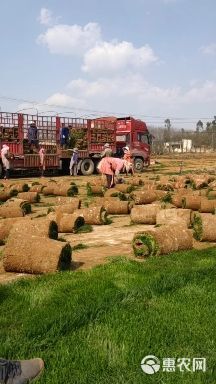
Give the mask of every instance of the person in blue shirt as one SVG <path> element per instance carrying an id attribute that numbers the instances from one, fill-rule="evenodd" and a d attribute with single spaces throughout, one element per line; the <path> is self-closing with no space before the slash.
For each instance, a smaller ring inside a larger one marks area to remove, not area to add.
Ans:
<path id="1" fill-rule="evenodd" d="M 62 123 L 62 126 L 60 132 L 60 144 L 62 148 L 66 148 L 67 144 L 68 146 L 69 136 L 69 127 L 66 127 L 64 123 Z"/>
<path id="2" fill-rule="evenodd" d="M 33 146 L 37 147 L 38 143 L 38 132 L 37 128 L 36 121 L 31 121 L 29 126 L 28 129 L 27 138 L 28 136 L 28 142 L 30 145 L 32 149 Z"/>
<path id="3" fill-rule="evenodd" d="M 77 172 L 78 156 L 78 148 L 74 148 L 73 150 L 72 157 L 71 157 L 69 169 L 70 169 L 70 175 L 73 176 L 77 176 Z"/>

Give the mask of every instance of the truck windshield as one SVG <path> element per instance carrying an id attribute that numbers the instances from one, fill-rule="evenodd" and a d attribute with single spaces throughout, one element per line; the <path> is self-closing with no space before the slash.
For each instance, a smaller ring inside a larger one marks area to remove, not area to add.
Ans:
<path id="1" fill-rule="evenodd" d="M 145 133 L 141 132 L 138 132 L 137 135 L 137 140 L 142 143 L 146 144 L 150 144 L 149 137 L 149 135 Z"/>
<path id="2" fill-rule="evenodd" d="M 123 135 L 118 135 L 116 136 L 116 140 L 117 142 L 121 142 L 127 144 L 131 143 L 130 142 L 130 134 L 121 134 Z"/>

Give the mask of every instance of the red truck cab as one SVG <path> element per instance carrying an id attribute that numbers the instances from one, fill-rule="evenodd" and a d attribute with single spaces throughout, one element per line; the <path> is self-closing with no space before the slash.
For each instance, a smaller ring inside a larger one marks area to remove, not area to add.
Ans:
<path id="1" fill-rule="evenodd" d="M 121 156 L 123 149 L 126 145 L 129 146 L 132 155 L 134 160 L 135 171 L 141 172 L 145 166 L 149 166 L 150 162 L 150 156 L 151 136 L 148 130 L 146 125 L 143 121 L 135 119 L 131 117 L 125 117 L 123 118 L 117 118 L 116 125 L 116 149 L 117 155 Z"/>

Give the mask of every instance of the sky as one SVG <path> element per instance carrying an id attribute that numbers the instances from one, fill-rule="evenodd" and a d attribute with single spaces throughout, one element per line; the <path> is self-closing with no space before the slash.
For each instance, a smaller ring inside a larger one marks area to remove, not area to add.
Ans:
<path id="1" fill-rule="evenodd" d="M 0 9 L 1 18 L 0 33 L 1 58 L 0 63 L 0 105 L 1 111 L 50 114 L 90 118 L 108 115 L 114 115 L 119 117 L 131 115 L 146 121 L 148 125 L 163 126 L 165 118 L 170 118 L 173 128 L 195 129 L 197 120 L 211 121 L 216 113 L 216 0 L 210 0 L 36 0 L 1 0 Z"/>

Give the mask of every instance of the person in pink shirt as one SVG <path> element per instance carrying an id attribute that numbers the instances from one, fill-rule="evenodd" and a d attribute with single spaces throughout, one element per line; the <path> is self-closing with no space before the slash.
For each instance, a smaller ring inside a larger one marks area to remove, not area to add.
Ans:
<path id="1" fill-rule="evenodd" d="M 123 169 L 124 165 L 124 160 L 118 158 L 108 157 L 107 156 L 103 158 L 98 165 L 98 168 L 99 172 L 106 176 L 107 182 L 107 188 L 111 188 L 113 187 L 115 183 L 114 180 L 114 176 L 118 176 L 121 170 Z"/>

